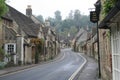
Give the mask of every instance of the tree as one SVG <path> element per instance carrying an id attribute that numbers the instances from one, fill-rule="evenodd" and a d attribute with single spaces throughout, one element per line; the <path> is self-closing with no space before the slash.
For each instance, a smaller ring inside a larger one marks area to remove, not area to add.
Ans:
<path id="1" fill-rule="evenodd" d="M 62 20 L 61 13 L 58 9 L 56 12 L 55 10 L 55 19 L 58 23 L 59 22 Z"/>
<path id="2" fill-rule="evenodd" d="M 73 11 L 71 10 L 68 16 L 68 19 L 73 19 Z"/>
<path id="3" fill-rule="evenodd" d="M 54 27 L 55 27 L 55 19 L 51 17 L 48 17 L 48 21 L 49 21 L 51 26 Z"/>
<path id="4" fill-rule="evenodd" d="M 37 17 L 39 21 L 44 22 L 43 16 L 42 15 L 38 15 Z"/>
<path id="5" fill-rule="evenodd" d="M 68 17 L 66 19 L 62 20 L 61 12 L 57 10 L 55 13 L 55 18 L 49 17 L 48 18 L 49 21 L 51 26 L 54 27 L 59 35 L 67 36 L 68 32 L 72 35 L 75 35 L 77 32 L 77 30 L 78 32 L 81 27 L 88 27 L 90 30 L 91 26 L 94 26 L 93 23 L 90 22 L 89 18 L 90 17 L 86 15 L 82 15 L 79 10 L 72 11 L 72 9 L 68 15 Z"/>
<path id="6" fill-rule="evenodd" d="M 75 10 L 74 15 L 74 21 L 75 25 L 78 30 L 81 28 L 81 15 L 79 10 Z"/>
<path id="7" fill-rule="evenodd" d="M 73 35 L 75 35 L 77 32 L 77 28 L 74 26 L 71 27 L 69 32 Z"/>
<path id="8" fill-rule="evenodd" d="M 4 15 L 8 10 L 7 5 L 6 6 L 5 0 L 0 0 L 0 17 Z"/>

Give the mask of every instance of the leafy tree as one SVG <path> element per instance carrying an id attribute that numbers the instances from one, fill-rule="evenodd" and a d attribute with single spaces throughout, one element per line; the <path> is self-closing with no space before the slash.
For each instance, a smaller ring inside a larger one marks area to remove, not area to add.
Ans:
<path id="1" fill-rule="evenodd" d="M 55 19 L 51 17 L 48 17 L 48 21 L 49 21 L 51 26 L 55 27 Z"/>
<path id="2" fill-rule="evenodd" d="M 55 13 L 55 18 L 53 19 L 52 17 L 50 20 L 51 23 L 52 21 L 51 25 L 52 23 L 52 26 L 56 28 L 56 30 L 60 32 L 62 30 L 60 29 L 62 26 L 61 24 L 62 20 L 61 12 L 59 10 L 55 11 L 54 15 Z"/>
<path id="3" fill-rule="evenodd" d="M 3 61 L 5 54 L 4 50 L 1 48 L 0 49 L 0 61 Z"/>
<path id="4" fill-rule="evenodd" d="M 64 20 L 63 20 L 61 25 L 62 25 L 63 28 L 69 28 L 74 25 L 74 21 L 71 19 L 66 19 Z"/>
<path id="5" fill-rule="evenodd" d="M 72 11 L 72 9 L 68 15 L 68 17 L 66 19 L 62 20 L 61 12 L 58 10 L 55 12 L 55 18 L 49 17 L 48 18 L 49 22 L 50 20 L 50 24 L 53 28 L 54 26 L 58 34 L 59 32 L 59 35 L 63 35 L 64 37 L 68 35 L 68 31 L 71 35 L 74 35 L 78 32 L 76 31 L 80 31 L 78 30 L 82 27 L 88 27 L 89 29 L 90 30 L 93 25 L 94 27 L 94 24 L 90 22 L 89 18 L 90 17 L 86 15 L 82 15 L 79 10 Z"/>
<path id="6" fill-rule="evenodd" d="M 39 21 L 40 20 L 42 22 L 44 22 L 43 16 L 42 15 L 38 15 L 37 17 Z"/>
<path id="7" fill-rule="evenodd" d="M 77 32 L 77 28 L 75 26 L 71 26 L 70 31 L 69 32 L 73 35 L 75 35 Z"/>
<path id="8" fill-rule="evenodd" d="M 81 15 L 79 10 L 75 10 L 74 15 L 74 21 L 75 25 L 78 29 L 78 31 L 81 26 Z"/>
<path id="9" fill-rule="evenodd" d="M 62 19 L 61 13 L 58 9 L 56 12 L 55 10 L 55 20 L 58 22 L 60 22 Z"/>
<path id="10" fill-rule="evenodd" d="M 73 19 L 73 11 L 71 10 L 68 16 L 68 19 Z"/>
<path id="11" fill-rule="evenodd" d="M 4 15 L 7 11 L 8 10 L 7 6 L 5 2 L 5 0 L 0 0 L 0 17 Z"/>

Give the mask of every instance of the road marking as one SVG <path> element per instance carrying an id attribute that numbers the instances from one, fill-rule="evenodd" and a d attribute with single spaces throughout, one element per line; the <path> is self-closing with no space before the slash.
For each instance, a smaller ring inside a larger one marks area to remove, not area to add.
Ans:
<path id="1" fill-rule="evenodd" d="M 65 56 L 65 52 L 62 57 L 59 61 L 63 60 Z"/>
<path id="2" fill-rule="evenodd" d="M 32 67 L 21 69 L 22 70 L 18 70 L 14 72 L 15 71 L 11 72 L 10 72 L 0 75 L 0 78 L 3 77 L 7 76 L 18 73 L 32 69 L 33 67 L 37 67 L 35 66 L 30 66 Z"/>
<path id="3" fill-rule="evenodd" d="M 57 60 L 54 62 L 59 62 L 65 58 L 65 52 L 62 53 L 64 53 L 62 57 L 58 60 Z"/>
<path id="4" fill-rule="evenodd" d="M 87 62 L 87 61 L 82 55 L 78 54 L 80 56 L 84 59 L 84 63 L 74 72 L 68 80 L 74 80 L 75 77 L 84 66 Z"/>

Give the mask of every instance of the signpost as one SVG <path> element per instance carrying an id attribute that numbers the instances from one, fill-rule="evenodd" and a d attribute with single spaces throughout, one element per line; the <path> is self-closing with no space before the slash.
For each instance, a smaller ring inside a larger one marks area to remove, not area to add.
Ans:
<path id="1" fill-rule="evenodd" d="M 101 74 L 100 63 L 100 57 L 99 44 L 99 34 L 98 25 L 99 17 L 97 11 L 90 11 L 90 21 L 94 23 L 97 23 L 97 38 L 98 46 L 97 44 L 98 50 L 98 61 L 99 73 L 99 78 L 101 78 Z"/>

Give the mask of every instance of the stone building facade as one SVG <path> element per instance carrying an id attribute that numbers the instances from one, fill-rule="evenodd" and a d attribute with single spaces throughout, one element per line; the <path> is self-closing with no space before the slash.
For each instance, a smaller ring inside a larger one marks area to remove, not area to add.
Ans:
<path id="1" fill-rule="evenodd" d="M 99 28 L 101 28 L 100 31 L 100 46 L 101 52 L 100 50 L 101 54 L 101 65 L 102 79 L 105 80 L 119 80 L 120 78 L 119 79 L 120 74 L 119 67 L 120 69 L 119 64 L 119 41 L 120 43 L 119 38 L 119 15 L 120 1 L 118 0 L 116 0 L 115 4 L 114 5 L 106 15 L 104 15 L 102 14 L 104 10 L 103 11 L 104 4 L 105 6 L 105 1 L 108 1 L 106 0 L 100 0 L 101 2 L 101 7 L 102 5 L 101 10 L 100 19 Z"/>
<path id="2" fill-rule="evenodd" d="M 5 50 L 5 54 L 8 55 L 8 54 L 13 55 L 9 58 L 5 57 L 5 62 L 10 62 L 11 60 L 15 63 L 13 64 L 28 64 L 35 63 L 37 61 L 38 63 L 38 59 L 37 60 L 36 57 L 37 55 L 37 58 L 40 58 L 39 60 L 43 59 L 44 60 L 46 56 L 44 55 L 48 53 L 50 54 L 54 54 L 53 56 L 57 55 L 59 53 L 58 51 L 59 45 L 58 39 L 55 32 L 53 31 L 45 25 L 45 24 L 38 21 L 36 17 L 32 15 L 32 11 L 29 5 L 27 12 L 28 15 L 27 16 L 18 11 L 12 7 L 8 5 L 9 11 L 3 16 L 1 21 L 0 22 L 0 47 L 1 47 Z M 47 31 L 46 29 L 44 33 L 44 31 L 45 26 L 47 27 Z M 42 48 L 38 50 L 38 47 L 40 47 Z M 40 43 L 39 46 L 36 44 Z M 30 12 L 29 10 L 30 8 Z M 41 43 L 42 41 L 42 45 Z M 47 48 L 46 46 L 47 44 Z M 53 48 L 50 48 L 51 47 Z"/>

